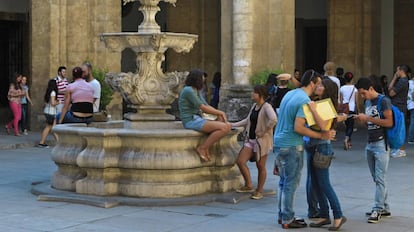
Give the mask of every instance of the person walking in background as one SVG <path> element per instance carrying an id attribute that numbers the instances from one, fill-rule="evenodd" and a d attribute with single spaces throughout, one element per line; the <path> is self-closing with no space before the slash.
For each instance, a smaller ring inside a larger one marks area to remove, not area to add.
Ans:
<path id="1" fill-rule="evenodd" d="M 385 75 L 381 75 L 380 78 L 381 83 L 383 91 L 382 92 L 385 96 L 389 96 L 388 87 L 388 83 L 387 76 Z"/>
<path id="2" fill-rule="evenodd" d="M 57 120 L 59 124 L 64 123 L 84 123 L 89 124 L 92 122 L 93 112 L 94 94 L 94 90 L 90 84 L 86 82 L 83 78 L 82 71 L 81 67 L 75 67 L 72 71 L 74 82 L 70 84 L 66 87 L 65 96 L 65 104 L 62 110 L 62 112 L 57 114 Z"/>
<path id="3" fill-rule="evenodd" d="M 317 167 L 312 162 L 315 156 L 316 152 L 325 156 L 333 156 L 333 148 L 330 140 L 317 139 L 313 138 L 305 138 L 305 150 L 307 154 L 308 177 L 307 180 L 307 196 L 311 196 L 312 192 L 317 198 L 317 204 L 319 204 L 318 217 L 317 221 L 310 223 L 310 227 L 320 227 L 331 224 L 331 220 L 329 214 L 329 205 L 333 212 L 334 220 L 331 227 L 328 229 L 334 231 L 339 230 L 341 226 L 348 220 L 343 215 L 338 198 L 330 182 L 329 171 L 329 166 L 325 168 Z M 330 99 L 335 108 L 337 108 L 337 86 L 333 81 L 328 78 L 324 78 L 321 85 L 316 88 L 315 93 L 316 97 L 315 100 Z M 325 120 L 322 119 L 316 110 L 316 103 L 312 101 L 308 104 L 311 112 L 314 117 L 317 124 L 310 127 L 313 130 L 318 131 L 329 130 L 333 128 L 335 123 L 345 121 L 348 116 L 344 114 L 340 115 L 335 119 Z"/>
<path id="4" fill-rule="evenodd" d="M 202 161 L 207 162 L 211 160 L 211 156 L 209 150 L 212 145 L 231 131 L 231 124 L 227 122 L 227 118 L 225 113 L 210 106 L 201 95 L 201 91 L 203 87 L 205 73 L 199 69 L 191 70 L 185 81 L 185 86 L 182 90 L 179 97 L 179 111 L 183 126 L 186 129 L 190 129 L 208 134 L 208 137 L 195 149 Z M 208 120 L 200 116 L 200 111 L 217 116 L 215 121 Z"/>
<path id="5" fill-rule="evenodd" d="M 412 76 L 411 79 L 409 81 L 409 87 L 407 99 L 407 109 L 409 112 L 410 117 L 410 121 L 408 133 L 407 139 L 408 137 L 408 143 L 410 144 L 414 144 L 414 80 Z"/>
<path id="6" fill-rule="evenodd" d="M 286 93 L 290 91 L 291 89 L 288 88 L 288 84 L 291 79 L 292 79 L 290 74 L 286 73 L 282 73 L 284 74 L 279 74 L 277 77 L 277 84 L 274 95 L 271 101 L 271 103 L 277 115 L 279 114 L 279 110 L 280 104 L 283 98 L 286 94 Z"/>
<path id="7" fill-rule="evenodd" d="M 339 99 L 340 94 L 339 90 L 341 86 L 340 81 L 335 75 L 336 73 L 336 66 L 334 62 L 330 61 L 329 61 L 324 64 L 323 68 L 325 72 L 324 76 L 328 76 L 333 82 L 337 84 L 338 90 L 338 104 L 340 101 L 340 97 Z"/>
<path id="8" fill-rule="evenodd" d="M 336 70 L 336 76 L 339 80 L 340 81 L 340 85 L 341 87 L 346 84 L 346 81 L 344 77 L 344 69 L 341 67 L 337 67 Z"/>
<path id="9" fill-rule="evenodd" d="M 219 96 L 221 85 L 221 74 L 220 72 L 216 72 L 210 85 L 210 90 L 211 96 L 210 105 L 215 108 L 217 109 L 218 107 L 220 97 Z"/>
<path id="10" fill-rule="evenodd" d="M 23 76 L 21 82 L 21 87 L 24 92 L 25 90 L 25 94 L 21 99 L 21 114 L 22 112 L 20 124 L 21 124 L 21 130 L 24 135 L 28 135 L 27 126 L 27 120 L 28 108 L 28 104 L 29 102 L 32 107 L 33 105 L 29 93 L 29 88 L 27 82 L 27 77 L 25 76 Z"/>
<path id="11" fill-rule="evenodd" d="M 387 217 L 391 216 L 390 209 L 388 202 L 388 193 L 386 179 L 389 161 L 389 152 L 386 148 L 385 137 L 385 128 L 392 127 L 393 123 L 393 117 L 391 101 L 388 97 L 384 96 L 381 105 L 381 113 L 378 109 L 378 102 L 380 94 L 374 89 L 374 84 L 370 78 L 361 77 L 358 81 L 355 86 L 358 90 L 358 92 L 365 101 L 365 113 L 360 113 L 353 117 L 362 123 L 367 124 L 368 130 L 368 141 L 365 149 L 365 153 L 370 173 L 376 186 L 375 191 L 374 204 L 371 211 L 366 213 L 368 217 L 368 223 L 378 223 L 382 217 Z M 383 118 L 379 117 L 383 114 Z"/>
<path id="12" fill-rule="evenodd" d="M 82 74 L 84 79 L 91 85 L 94 90 L 93 94 L 94 98 L 93 107 L 93 111 L 94 113 L 99 112 L 100 105 L 101 91 L 101 86 L 98 80 L 97 80 L 93 77 L 92 70 L 92 65 L 88 62 L 86 62 L 82 64 Z"/>
<path id="13" fill-rule="evenodd" d="M 357 96 L 357 90 L 353 84 L 352 83 L 353 77 L 354 77 L 352 73 L 348 72 L 344 74 L 345 85 L 340 88 L 341 101 L 342 105 L 348 103 L 349 111 L 348 115 L 353 115 L 357 114 L 358 99 Z M 351 139 L 354 127 L 354 118 L 352 117 L 348 117 L 345 122 L 346 127 L 345 131 L 344 148 L 346 150 L 352 148 L 352 143 Z"/>
<path id="14" fill-rule="evenodd" d="M 208 101 L 207 94 L 208 96 L 208 92 L 207 79 L 208 75 L 205 71 L 204 73 L 203 86 L 200 92 L 201 96 L 203 97 L 205 101 Z"/>
<path id="15" fill-rule="evenodd" d="M 300 80 L 301 82 L 300 78 L 301 80 L 300 71 L 297 69 L 294 70 L 293 78 L 290 78 L 288 84 L 287 83 L 287 88 L 292 89 L 299 88 L 301 85 Z"/>
<path id="16" fill-rule="evenodd" d="M 52 79 L 53 80 L 49 80 L 47 88 L 44 96 L 44 100 L 46 104 L 43 111 L 46 119 L 46 125 L 42 132 L 40 141 L 39 142 L 37 146 L 37 147 L 44 148 L 50 147 L 45 143 L 45 141 L 52 128 L 56 123 L 57 106 L 59 103 L 57 99 L 58 88 L 57 85 L 56 81 Z M 54 136 L 56 141 L 58 141 L 57 133 L 53 133 Z"/>
<path id="17" fill-rule="evenodd" d="M 271 100 L 274 96 L 277 86 L 277 78 L 276 80 L 277 74 L 273 73 L 270 73 L 268 76 L 267 80 L 265 84 L 265 85 L 267 89 L 267 98 L 264 100 L 267 102 L 271 104 L 272 104 L 272 102 Z"/>
<path id="18" fill-rule="evenodd" d="M 303 75 L 301 82 L 302 87 L 288 92 L 283 99 L 280 106 L 280 112 L 274 136 L 274 151 L 276 155 L 275 167 L 280 177 L 279 181 L 278 202 L 278 222 L 284 229 L 295 228 L 302 228 L 308 226 L 305 222 L 294 217 L 295 213 L 293 208 L 294 198 L 296 191 L 300 181 L 301 173 L 303 166 L 303 136 L 307 136 L 312 138 L 329 139 L 334 139 L 336 133 L 334 130 L 317 132 L 310 129 L 306 125 L 305 115 L 303 109 L 303 105 L 310 102 L 309 96 L 314 93 L 317 86 L 321 84 L 321 76 L 313 70 L 307 70 Z"/>
<path id="19" fill-rule="evenodd" d="M 57 112 L 60 113 L 61 112 L 64 105 L 65 99 L 65 92 L 67 87 L 69 83 L 66 77 L 66 67 L 64 66 L 60 66 L 58 69 L 58 74 L 56 78 L 55 76 L 55 80 L 57 84 L 58 90 L 57 97 L 58 103 L 57 108 Z"/>
<path id="20" fill-rule="evenodd" d="M 403 114 L 405 118 L 407 111 L 407 100 L 409 85 L 408 78 L 408 74 L 412 72 L 409 66 L 404 64 L 397 66 L 396 71 L 388 87 L 389 96 L 391 99 L 391 103 L 399 109 Z M 399 149 L 392 149 L 390 155 L 394 158 L 402 157 L 406 156 L 405 145 L 404 145 Z"/>
<path id="21" fill-rule="evenodd" d="M 251 196 L 252 199 L 263 199 L 263 188 L 266 178 L 266 164 L 267 156 L 273 147 L 273 142 L 272 138 L 273 134 L 273 129 L 277 122 L 277 118 L 273 107 L 265 101 L 268 90 L 266 86 L 260 85 L 256 85 L 252 94 L 252 99 L 255 103 L 246 118 L 238 122 L 232 123 L 232 127 L 237 127 L 241 126 L 245 127 L 246 134 L 244 144 L 237 159 L 237 164 L 245 182 L 244 186 L 236 190 L 238 192 L 254 192 Z M 254 190 L 249 169 L 246 162 L 253 159 L 256 163 L 256 167 L 258 168 L 258 182 L 256 190 Z"/>
<path id="22" fill-rule="evenodd" d="M 10 134 L 10 128 L 14 127 L 14 132 L 15 136 L 22 136 L 19 132 L 19 122 L 21 118 L 21 98 L 26 95 L 25 91 L 22 89 L 21 84 L 22 75 L 20 74 L 15 74 L 9 86 L 8 97 L 10 108 L 11 109 L 13 114 L 13 118 L 5 127 L 7 133 Z"/>

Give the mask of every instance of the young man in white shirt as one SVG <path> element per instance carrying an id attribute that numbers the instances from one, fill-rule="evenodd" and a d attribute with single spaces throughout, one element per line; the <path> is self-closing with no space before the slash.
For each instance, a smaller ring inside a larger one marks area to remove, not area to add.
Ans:
<path id="1" fill-rule="evenodd" d="M 82 64 L 83 78 L 91 85 L 94 90 L 94 96 L 93 111 L 94 113 L 99 112 L 100 101 L 101 91 L 101 86 L 98 80 L 95 79 L 92 74 L 92 65 L 88 62 L 86 62 Z"/>

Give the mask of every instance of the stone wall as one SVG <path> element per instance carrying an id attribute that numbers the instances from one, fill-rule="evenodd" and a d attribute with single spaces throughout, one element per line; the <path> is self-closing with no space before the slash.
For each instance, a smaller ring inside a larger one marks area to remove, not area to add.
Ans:
<path id="1" fill-rule="evenodd" d="M 167 71 L 188 71 L 194 68 L 200 68 L 208 73 L 208 82 L 211 81 L 215 72 L 220 71 L 220 17 L 220 0 L 178 0 L 175 7 L 169 4 L 167 8 L 166 30 L 169 32 L 175 32 L 195 34 L 198 35 L 198 40 L 195 44 L 193 49 L 187 54 L 178 54 L 173 51 L 169 50 L 166 55 L 167 67 Z"/>
<path id="2" fill-rule="evenodd" d="M 346 70 L 352 71 L 356 77 L 365 76 L 372 74 L 379 74 L 380 68 L 379 66 L 380 62 L 380 4 L 374 0 L 368 0 L 364 1 L 354 0 L 345 1 L 339 0 L 330 0 L 328 3 L 328 60 L 334 61 L 338 65 L 342 67 Z"/>
<path id="3" fill-rule="evenodd" d="M 412 41 L 414 34 L 413 26 L 413 22 L 414 0 L 394 0 L 394 18 L 395 16 L 394 25 L 394 63 L 394 67 L 399 64 L 408 64 L 412 68 L 414 68 L 414 44 Z"/>
<path id="4" fill-rule="evenodd" d="M 105 0 L 37 0 L 31 2 L 30 18 L 31 26 L 31 65 L 30 67 L 32 79 L 32 97 L 35 104 L 31 111 L 32 121 L 32 130 L 43 127 L 44 117 L 42 112 L 43 108 L 43 97 L 49 78 L 56 76 L 58 67 L 63 65 L 68 68 L 70 80 L 72 67 L 78 66 L 87 59 L 95 66 L 112 71 L 120 71 L 120 54 L 116 53 L 110 52 L 100 40 L 99 34 L 105 32 L 117 32 L 121 31 L 121 1 Z M 112 118 L 121 118 L 122 106 L 119 95 L 116 95 L 113 105 L 112 113 Z"/>

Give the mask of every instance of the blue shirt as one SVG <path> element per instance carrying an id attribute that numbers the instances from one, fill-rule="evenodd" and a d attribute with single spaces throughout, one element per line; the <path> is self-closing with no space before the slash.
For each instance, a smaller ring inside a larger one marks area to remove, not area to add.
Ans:
<path id="1" fill-rule="evenodd" d="M 298 117 L 301 118 L 305 118 L 302 106 L 310 102 L 310 99 L 306 92 L 301 88 L 300 88 L 289 91 L 282 100 L 280 107 L 279 115 L 276 130 L 274 136 L 274 146 L 283 148 L 295 146 L 303 144 L 303 135 L 298 134 L 294 130 L 295 119 Z"/>
<path id="2" fill-rule="evenodd" d="M 26 96 L 27 95 L 21 97 L 21 104 L 27 104 L 27 100 Z M 23 85 L 25 86 L 22 86 L 22 88 L 26 93 L 30 90 L 29 89 L 27 85 Z"/>

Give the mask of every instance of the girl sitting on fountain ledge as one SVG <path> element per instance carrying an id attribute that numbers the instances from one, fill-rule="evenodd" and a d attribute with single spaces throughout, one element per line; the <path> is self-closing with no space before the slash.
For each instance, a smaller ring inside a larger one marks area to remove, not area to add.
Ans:
<path id="1" fill-rule="evenodd" d="M 203 89 L 204 72 L 198 69 L 193 69 L 189 74 L 185 82 L 185 86 L 181 92 L 179 99 L 179 107 L 180 115 L 184 128 L 194 130 L 208 134 L 208 137 L 195 149 L 202 160 L 203 161 L 210 161 L 211 157 L 209 149 L 212 145 L 226 135 L 231 129 L 231 124 L 227 120 L 225 113 L 210 106 L 200 94 L 202 87 Z M 200 113 L 201 112 L 217 116 L 216 120 L 211 121 L 201 117 Z"/>

